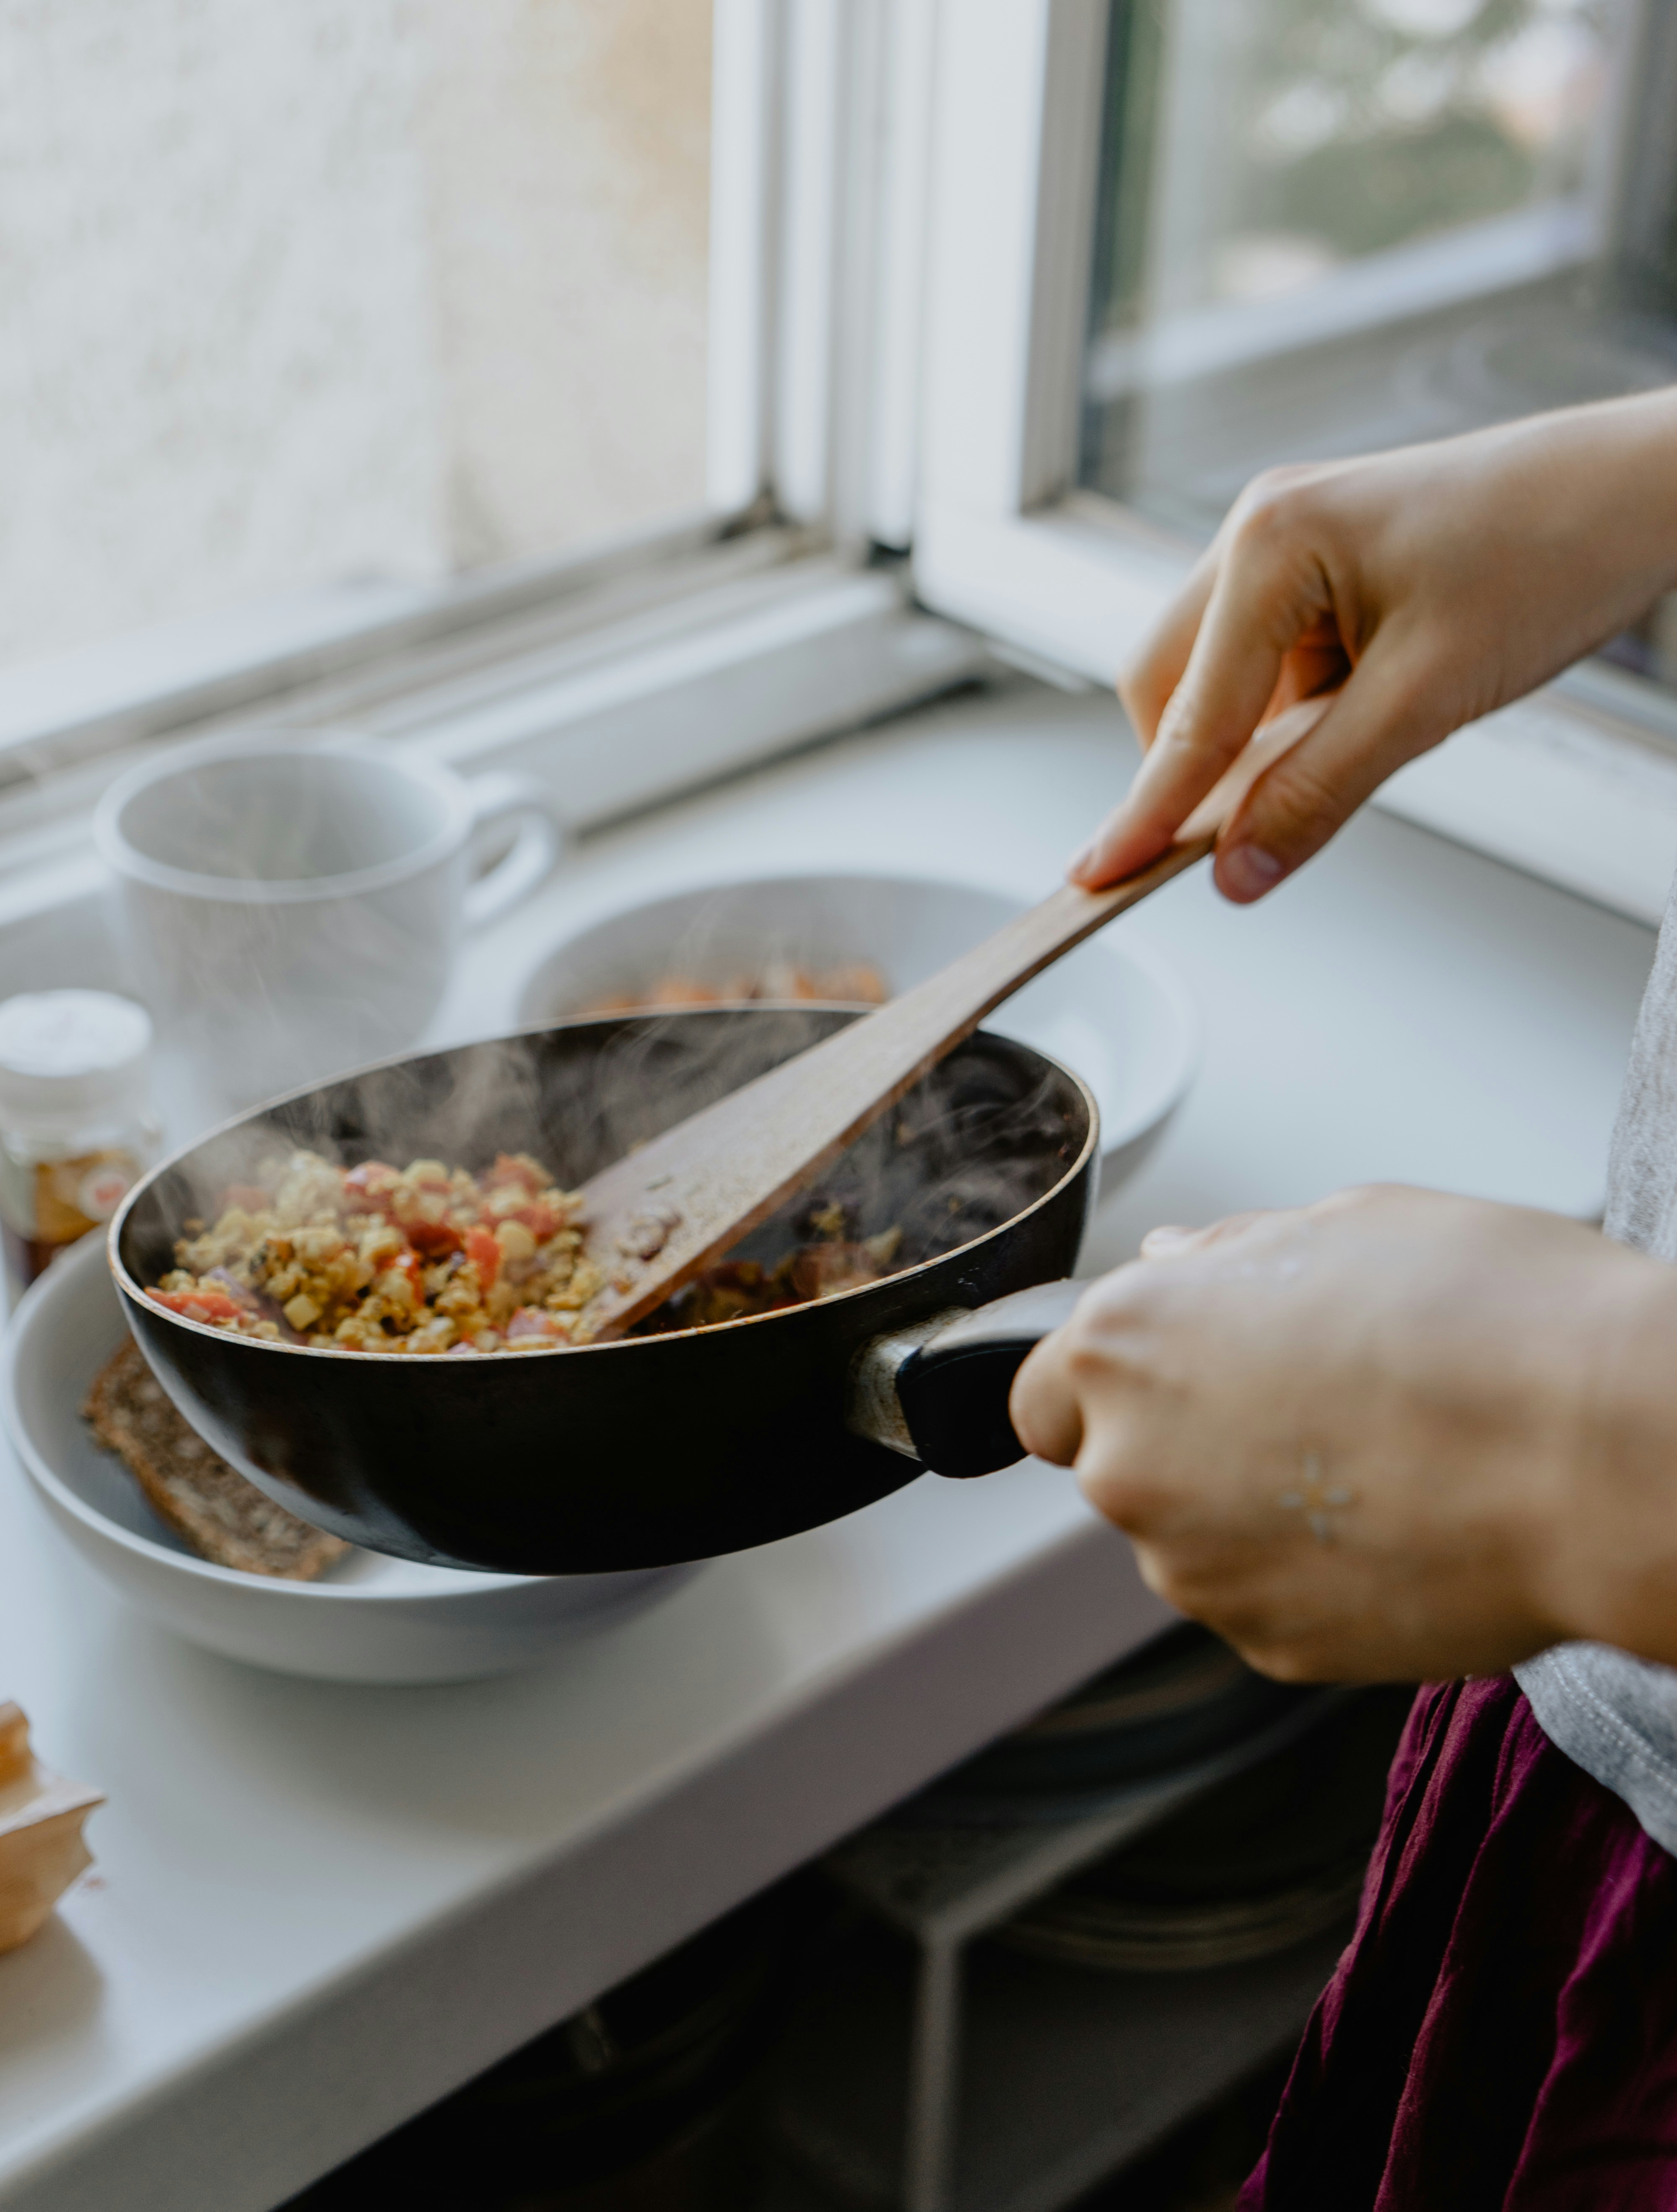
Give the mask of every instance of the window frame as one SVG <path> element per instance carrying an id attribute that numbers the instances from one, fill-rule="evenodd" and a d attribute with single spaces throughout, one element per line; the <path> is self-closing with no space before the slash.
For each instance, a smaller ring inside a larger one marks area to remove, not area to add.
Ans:
<path id="1" fill-rule="evenodd" d="M 1193 558 L 1193 550 L 1115 501 L 1079 487 L 1080 421 L 1105 71 L 1107 0 L 940 0 L 933 90 L 921 118 L 931 148 L 925 212 L 927 285 L 921 381 L 921 447 L 914 529 L 914 572 L 921 601 L 1020 652 L 1109 684 L 1161 611 Z M 1376 798 L 1379 805 L 1647 922 L 1660 918 L 1677 854 L 1677 702 L 1650 681 L 1604 672 L 1597 664 L 1565 675 L 1528 701 L 1473 725 L 1391 780 Z"/>

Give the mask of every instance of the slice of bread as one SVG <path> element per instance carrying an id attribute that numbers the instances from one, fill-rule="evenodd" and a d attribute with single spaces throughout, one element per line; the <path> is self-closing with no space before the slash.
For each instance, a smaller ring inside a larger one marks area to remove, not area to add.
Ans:
<path id="1" fill-rule="evenodd" d="M 223 1566 L 264 1576 L 297 1580 L 312 1580 L 350 1548 L 343 1540 L 313 1528 L 269 1498 L 216 1454 L 175 1408 L 131 1339 L 107 1363 L 94 1382 L 83 1413 L 100 1443 L 124 1459 L 151 1509 L 203 1558 Z"/>

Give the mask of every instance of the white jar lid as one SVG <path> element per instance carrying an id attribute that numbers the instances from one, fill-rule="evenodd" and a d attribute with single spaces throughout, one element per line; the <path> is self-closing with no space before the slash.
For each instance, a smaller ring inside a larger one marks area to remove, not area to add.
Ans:
<path id="1" fill-rule="evenodd" d="M 144 1008 L 130 1000 L 104 992 L 70 989 L 17 995 L 0 1004 L 0 1121 L 38 1134 L 112 1109 L 143 1106 L 153 1025 Z"/>

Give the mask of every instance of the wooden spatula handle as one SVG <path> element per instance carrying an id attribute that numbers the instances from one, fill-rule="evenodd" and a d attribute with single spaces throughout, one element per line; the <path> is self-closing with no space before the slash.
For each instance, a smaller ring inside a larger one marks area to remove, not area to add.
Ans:
<path id="1" fill-rule="evenodd" d="M 1067 883 L 933 975 L 899 995 L 867 1018 L 883 1037 L 888 1032 L 921 1040 L 924 1055 L 902 1079 L 904 1090 L 979 1025 L 987 1014 L 1065 953 L 1210 852 L 1214 841 L 1209 836 L 1176 846 L 1147 869 L 1107 890 L 1092 893 Z"/>
<path id="2" fill-rule="evenodd" d="M 586 1313 L 593 1337 L 617 1335 L 725 1252 L 810 1182 L 1002 1002 L 1055 959 L 1209 853 L 1214 838 L 1205 835 L 1177 844 L 1145 871 L 1095 894 L 1066 884 L 933 976 L 649 1142 L 587 1184 L 589 1246 L 611 1278 Z"/>

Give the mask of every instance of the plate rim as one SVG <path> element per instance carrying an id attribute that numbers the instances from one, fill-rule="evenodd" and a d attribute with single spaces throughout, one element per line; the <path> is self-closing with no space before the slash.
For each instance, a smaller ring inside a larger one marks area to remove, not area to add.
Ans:
<path id="1" fill-rule="evenodd" d="M 103 1230 L 94 1230 L 58 1257 L 27 1291 L 9 1321 L 0 1348 L 0 1418 L 25 1475 L 52 1504 L 82 1524 L 98 1540 L 129 1553 L 149 1565 L 162 1566 L 216 1586 L 240 1589 L 256 1602 L 309 1601 L 438 1606 L 550 1583 L 582 1582 L 594 1577 L 497 1575 L 473 1570 L 464 1587 L 407 1589 L 350 1582 L 300 1581 L 256 1576 L 172 1548 L 122 1526 L 89 1504 L 52 1465 L 25 1421 L 17 1381 L 32 1340 L 52 1326 L 40 1317 L 99 1267 L 108 1271 Z M 113 1280 L 110 1285 L 122 1320 L 122 1300 Z"/>
<path id="2" fill-rule="evenodd" d="M 562 954 L 593 934 L 635 915 L 720 893 L 801 885 L 906 885 L 921 889 L 972 892 L 1013 902 L 1019 912 L 1030 907 L 1030 897 L 1005 884 L 955 874 L 933 874 L 885 869 L 811 868 L 701 878 L 651 897 L 635 897 L 594 914 L 548 946 L 521 979 L 513 1001 L 513 1019 L 520 1025 L 568 1018 L 554 1008 L 537 1009 L 531 997 L 536 981 Z M 1158 1126 L 1184 1101 L 1201 1069 L 1206 1047 L 1204 1018 L 1197 998 L 1174 961 L 1144 937 L 1114 944 L 1097 933 L 1074 949 L 1131 963 L 1158 989 L 1182 1027 L 1180 1067 L 1170 1082 L 1159 1085 L 1151 1110 L 1109 1124 L 1103 1105 L 1100 1156 L 1104 1162 Z M 1095 1091 L 1091 1079 L 1066 1062 L 1067 1068 Z"/>

